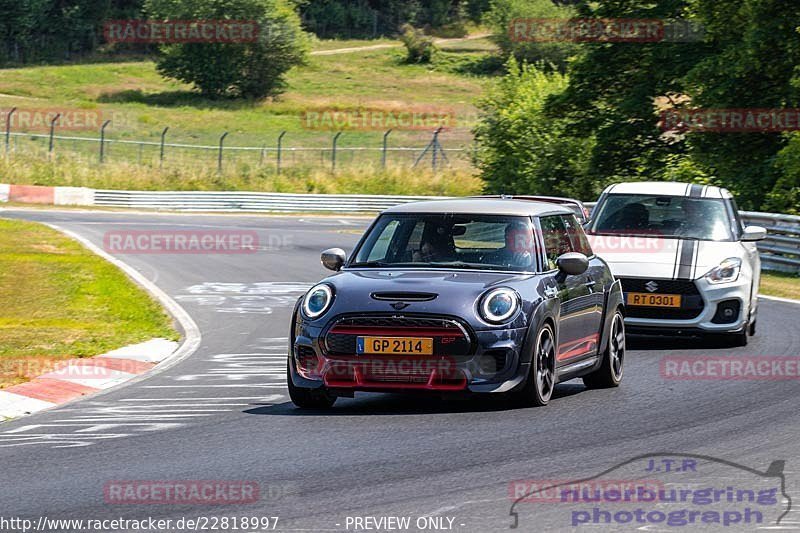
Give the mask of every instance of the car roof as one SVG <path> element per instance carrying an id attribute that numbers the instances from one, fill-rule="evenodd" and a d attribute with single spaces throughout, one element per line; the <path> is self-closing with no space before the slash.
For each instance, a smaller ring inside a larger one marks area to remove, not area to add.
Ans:
<path id="1" fill-rule="evenodd" d="M 695 184 L 672 182 L 630 182 L 615 184 L 610 186 L 605 189 L 604 194 L 633 194 L 652 195 L 675 196 L 682 196 L 686 197 L 728 199 L 733 197 L 727 189 L 709 185 Z"/>
<path id="2" fill-rule="evenodd" d="M 400 214 L 423 214 L 475 214 L 521 216 L 571 215 L 575 213 L 570 209 L 556 204 L 532 201 L 518 200 L 502 198 L 497 199 L 481 198 L 461 198 L 455 199 L 433 200 L 407 203 L 389 208 L 383 213 Z"/>

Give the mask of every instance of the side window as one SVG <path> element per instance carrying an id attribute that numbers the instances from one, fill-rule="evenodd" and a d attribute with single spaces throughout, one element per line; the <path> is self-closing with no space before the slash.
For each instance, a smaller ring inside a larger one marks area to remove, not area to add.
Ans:
<path id="1" fill-rule="evenodd" d="M 540 218 L 540 221 L 547 259 L 547 270 L 552 270 L 557 268 L 556 262 L 558 258 L 565 253 L 574 251 L 566 228 L 564 219 L 560 216 L 549 216 Z"/>
<path id="2" fill-rule="evenodd" d="M 571 240 L 571 244 L 574 251 L 579 252 L 590 258 L 593 254 L 592 249 L 583 229 L 576 219 L 573 215 L 563 217 L 566 229 Z"/>

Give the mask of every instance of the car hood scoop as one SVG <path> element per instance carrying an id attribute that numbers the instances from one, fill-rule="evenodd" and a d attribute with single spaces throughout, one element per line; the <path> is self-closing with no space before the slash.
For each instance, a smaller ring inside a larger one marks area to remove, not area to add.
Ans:
<path id="1" fill-rule="evenodd" d="M 430 301 L 437 298 L 439 294 L 426 292 L 414 292 L 392 291 L 387 291 L 385 292 L 374 292 L 370 295 L 373 299 L 383 301 L 394 301 L 417 302 Z"/>

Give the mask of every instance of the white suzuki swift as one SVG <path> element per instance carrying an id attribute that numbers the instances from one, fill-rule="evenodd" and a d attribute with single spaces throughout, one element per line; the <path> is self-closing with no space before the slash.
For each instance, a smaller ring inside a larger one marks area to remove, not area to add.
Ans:
<path id="1" fill-rule="evenodd" d="M 748 335 L 755 334 L 760 273 L 760 261 L 755 242 L 766 238 L 766 229 L 754 226 L 744 227 L 732 195 L 726 190 L 717 187 L 669 182 L 641 182 L 612 185 L 603 192 L 587 225 L 587 231 L 594 251 L 608 262 L 614 275 L 621 280 L 626 303 L 626 324 L 629 332 L 652 334 L 691 334 L 720 333 L 726 335 L 737 345 L 747 345 Z"/>

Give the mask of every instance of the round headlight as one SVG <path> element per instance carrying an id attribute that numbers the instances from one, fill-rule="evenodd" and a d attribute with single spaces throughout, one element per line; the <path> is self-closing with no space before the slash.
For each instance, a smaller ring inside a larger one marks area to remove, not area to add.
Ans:
<path id="1" fill-rule="evenodd" d="M 332 289 L 327 284 L 321 284 L 315 286 L 308 291 L 303 301 L 303 312 L 308 318 L 315 319 L 325 313 L 331 304 L 333 297 Z"/>
<path id="2" fill-rule="evenodd" d="M 483 296 L 481 300 L 480 307 L 482 318 L 487 321 L 493 323 L 501 323 L 506 321 L 515 315 L 519 307 L 519 295 L 514 291 L 507 288 L 498 288 L 490 291 Z"/>

